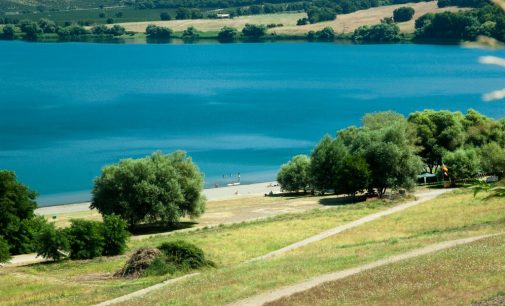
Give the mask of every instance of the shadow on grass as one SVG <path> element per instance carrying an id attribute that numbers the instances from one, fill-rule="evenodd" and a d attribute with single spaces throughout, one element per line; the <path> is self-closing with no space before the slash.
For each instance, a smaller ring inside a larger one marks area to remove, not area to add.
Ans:
<path id="1" fill-rule="evenodd" d="M 365 196 L 357 196 L 354 198 L 350 196 L 345 196 L 341 197 L 333 197 L 323 198 L 319 200 L 319 203 L 325 206 L 337 206 L 353 204 L 366 201 L 367 197 Z"/>
<path id="2" fill-rule="evenodd" d="M 195 222 L 188 221 L 186 222 L 180 222 L 173 224 L 168 225 L 166 224 L 155 224 L 157 223 L 149 224 L 141 224 L 134 227 L 129 230 L 133 235 L 141 235 L 152 234 L 163 233 L 178 230 L 190 228 L 199 223 Z"/>

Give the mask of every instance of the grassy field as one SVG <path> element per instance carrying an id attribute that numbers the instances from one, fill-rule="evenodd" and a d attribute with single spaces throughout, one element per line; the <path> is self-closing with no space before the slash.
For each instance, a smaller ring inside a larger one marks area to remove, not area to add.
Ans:
<path id="1" fill-rule="evenodd" d="M 409 305 L 467 305 L 477 300 L 486 299 L 504 291 L 505 274 L 505 236 L 488 238 L 484 240 L 399 263 L 375 269 L 341 280 L 327 283 L 307 291 L 267 304 L 271 306 L 294 305 Z"/>
<path id="2" fill-rule="evenodd" d="M 414 8 L 416 12 L 412 20 L 399 24 L 401 31 L 405 33 L 412 33 L 414 30 L 414 25 L 415 19 L 427 13 L 433 13 L 447 11 L 456 11 L 459 9 L 454 7 L 438 8 L 435 0 L 429 2 L 409 3 L 409 4 L 378 7 L 359 11 L 349 14 L 338 15 L 336 20 L 301 26 L 296 26 L 297 20 L 301 18 L 306 17 L 306 13 L 287 13 L 243 16 L 232 19 L 218 19 L 182 20 L 147 22 L 124 23 L 120 24 L 130 31 L 144 32 L 148 24 L 153 24 L 169 27 L 176 31 L 181 31 L 190 26 L 194 26 L 201 31 L 217 31 L 225 26 L 229 26 L 241 29 L 248 23 L 255 24 L 283 24 L 283 27 L 274 28 L 269 30 L 270 33 L 274 32 L 278 34 L 295 35 L 305 34 L 312 29 L 316 31 L 328 26 L 332 27 L 337 33 L 348 33 L 354 31 L 359 25 L 370 25 L 379 23 L 381 19 L 388 17 L 392 17 L 394 10 L 402 6 L 409 6 Z"/>
<path id="3" fill-rule="evenodd" d="M 396 214 L 385 217 L 332 237 L 269 260 L 243 264 L 244 260 L 267 253 L 340 224 L 346 223 L 393 205 L 376 201 L 351 205 L 342 205 L 300 213 L 283 214 L 263 220 L 164 236 L 160 235 L 140 240 L 132 239 L 129 246 L 131 250 L 143 245 L 155 246 L 162 242 L 177 239 L 182 239 L 197 243 L 219 266 L 215 269 L 202 270 L 202 274 L 152 293 L 141 300 L 133 300 L 125 304 L 220 305 L 285 285 L 295 283 L 316 275 L 355 266 L 436 242 L 487 233 L 505 231 L 505 214 L 503 199 L 495 198 L 487 199 L 481 194 L 475 200 L 469 191 L 446 195 Z M 119 256 L 112 258 L 99 258 L 87 261 L 64 261 L 59 263 L 39 264 L 23 267 L 9 267 L 0 270 L 0 290 L 3 294 L 0 304 L 36 303 L 41 304 L 90 304 L 116 297 L 175 276 L 149 277 L 131 280 L 112 278 L 111 274 L 120 268 L 127 257 Z M 484 299 L 500 288 L 491 287 L 490 291 L 468 294 L 470 299 Z M 458 290 L 467 290 L 463 281 Z M 285 200 L 284 206 L 295 200 Z M 223 201 L 220 209 L 226 208 Z"/>
<path id="4" fill-rule="evenodd" d="M 194 242 L 204 249 L 211 259 L 217 263 L 219 268 L 234 265 L 246 259 L 272 251 L 334 226 L 351 221 L 373 212 L 384 209 L 393 204 L 374 201 L 355 205 L 336 206 L 326 209 L 318 209 L 303 213 L 284 214 L 264 220 L 199 230 L 195 232 L 179 233 L 171 235 L 158 235 L 140 240 L 132 239 L 129 245 L 130 250 L 143 246 L 156 246 L 165 241 L 183 239 Z M 0 304 L 38 303 L 47 305 L 68 304 L 87 305 L 128 293 L 173 277 L 179 274 L 162 277 L 149 277 L 131 280 L 113 278 L 112 274 L 121 268 L 128 256 L 124 255 L 110 258 L 100 258 L 84 261 L 64 261 L 57 263 L 36 264 L 23 267 L 7 267 L 0 270 L 0 292 L 7 292 L 1 296 Z M 273 202 L 281 207 L 293 205 L 298 201 L 307 201 L 307 199 L 271 198 L 246 198 L 223 201 L 216 201 L 214 205 L 225 212 L 229 208 L 225 205 L 233 205 L 239 201 L 243 202 L 239 207 L 243 209 L 252 205 L 261 209 L 266 202 Z M 80 213 L 67 214 L 74 217 Z M 87 219 L 91 215 L 81 215 Z"/>
<path id="5" fill-rule="evenodd" d="M 347 268 L 438 242 L 486 233 L 505 231 L 505 215 L 503 199 L 474 199 L 469 192 L 460 193 L 444 196 L 400 213 L 388 216 L 341 234 L 299 249 L 283 256 L 266 261 L 234 266 L 206 272 L 195 278 L 186 280 L 151 294 L 142 299 L 133 300 L 125 304 L 129 305 L 148 304 L 155 304 L 170 300 L 170 305 L 195 305 L 224 304 L 272 289 L 304 280 L 314 276 Z M 489 294 L 474 292 L 471 298 L 479 299 L 485 297 Z M 457 290 L 465 291 L 469 289 L 463 286 Z"/>

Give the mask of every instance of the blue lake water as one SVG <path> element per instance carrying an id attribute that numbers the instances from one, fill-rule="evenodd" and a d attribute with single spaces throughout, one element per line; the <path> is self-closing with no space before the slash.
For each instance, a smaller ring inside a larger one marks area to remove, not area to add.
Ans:
<path id="1" fill-rule="evenodd" d="M 93 178 L 99 174 L 102 166 L 129 157 L 141 157 L 157 150 L 168 152 L 178 149 L 187 150 L 205 174 L 207 185 L 223 184 L 235 178 L 227 175 L 240 172 L 243 183 L 273 180 L 278 167 L 295 154 L 309 153 L 314 144 L 326 133 L 334 134 L 339 129 L 359 122 L 365 113 L 392 109 L 405 114 L 428 108 L 466 111 L 470 107 L 496 118 L 505 116 L 505 102 L 486 103 L 481 100 L 482 93 L 505 87 L 505 71 L 497 67 L 478 64 L 478 57 L 486 54 L 505 56 L 505 51 L 495 52 L 440 45 L 350 45 L 306 43 L 152 45 L 117 44 L 0 42 L 0 169 L 16 170 L 20 180 L 39 193 L 39 205 L 80 201 L 88 199 Z"/>

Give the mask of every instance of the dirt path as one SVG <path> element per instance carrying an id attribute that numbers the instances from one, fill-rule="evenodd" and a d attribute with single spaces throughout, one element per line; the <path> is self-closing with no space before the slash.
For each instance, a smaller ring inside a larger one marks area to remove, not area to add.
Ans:
<path id="1" fill-rule="evenodd" d="M 300 283 L 284 287 L 279 289 L 254 296 L 229 304 L 235 306 L 243 306 L 262 305 L 266 303 L 271 302 L 290 295 L 308 290 L 324 283 L 337 280 L 375 268 L 393 263 L 428 254 L 456 246 L 469 243 L 496 235 L 495 233 L 490 235 L 484 235 L 433 244 L 422 248 L 413 250 L 408 252 L 376 261 L 371 263 L 348 269 L 332 273 L 321 275 Z"/>
<path id="2" fill-rule="evenodd" d="M 174 279 L 170 279 L 163 282 L 134 292 L 120 297 L 97 304 L 94 306 L 104 306 L 113 305 L 119 303 L 124 302 L 137 297 L 140 297 L 150 292 L 161 288 L 166 286 L 177 282 L 190 277 L 200 274 L 201 273 L 194 273 L 186 275 Z"/>
<path id="3" fill-rule="evenodd" d="M 425 202 L 430 200 L 448 191 L 448 189 L 441 190 L 437 190 L 426 192 L 416 194 L 417 199 L 413 201 L 407 202 L 396 206 L 389 209 L 372 214 L 357 220 L 331 229 L 321 233 L 272 252 L 252 259 L 247 262 L 251 262 L 266 259 L 307 245 L 324 239 L 342 232 L 383 217 Z"/>

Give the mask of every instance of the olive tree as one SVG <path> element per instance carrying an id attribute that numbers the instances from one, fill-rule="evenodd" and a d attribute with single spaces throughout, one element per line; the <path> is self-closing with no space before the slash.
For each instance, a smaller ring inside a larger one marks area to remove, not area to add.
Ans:
<path id="1" fill-rule="evenodd" d="M 480 160 L 478 155 L 475 149 L 464 149 L 462 148 L 452 152 L 447 153 L 444 157 L 444 161 L 448 168 L 448 173 L 451 180 L 451 184 L 455 185 L 458 180 L 471 178 L 476 177 L 480 170 Z"/>
<path id="2" fill-rule="evenodd" d="M 118 214 L 131 226 L 144 222 L 161 222 L 167 224 L 177 223 L 181 217 L 188 216 L 192 218 L 200 216 L 205 211 L 205 198 L 201 193 L 203 189 L 203 175 L 185 152 L 178 151 L 171 154 L 164 154 L 157 152 L 144 158 L 123 160 L 118 163 L 103 168 L 101 175 L 95 179 L 91 208 L 95 208 L 103 215 Z"/>
<path id="3" fill-rule="evenodd" d="M 50 259 L 57 261 L 66 256 L 65 252 L 68 252 L 70 247 L 68 239 L 65 230 L 61 229 L 57 229 L 53 223 L 49 223 L 40 230 L 36 236 L 36 249 L 37 255 L 45 258 Z"/>
<path id="4" fill-rule="evenodd" d="M 3 239 L 1 235 L 0 238 L 0 263 L 2 263 L 6 262 L 11 259 L 11 256 L 9 250 L 9 246 L 6 240 Z"/>
<path id="5" fill-rule="evenodd" d="M 27 187 L 21 183 L 17 181 L 15 172 L 0 170 L 0 234 L 9 245 L 11 254 L 27 253 L 33 251 L 33 246 L 32 242 L 35 229 L 39 220 L 35 218 L 34 211 L 37 205 L 35 201 L 36 193 L 32 191 Z"/>
<path id="6" fill-rule="evenodd" d="M 311 153 L 310 171 L 313 182 L 315 188 L 323 192 L 328 189 L 332 189 L 336 192 L 338 192 L 339 177 L 343 159 L 347 156 L 347 150 L 343 142 L 339 139 L 335 139 L 328 135 L 325 135 Z"/>
<path id="7" fill-rule="evenodd" d="M 452 152 L 459 148 L 464 144 L 465 138 L 465 131 L 462 123 L 463 117 L 461 113 L 457 112 L 455 113 L 447 111 L 424 110 L 410 114 L 408 120 L 417 128 L 418 144 L 422 149 L 419 153 L 431 174 L 435 170 L 437 165 L 441 165 L 442 157 L 448 152 Z"/>
<path id="8" fill-rule="evenodd" d="M 277 176 L 277 180 L 281 186 L 284 190 L 296 192 L 302 189 L 305 193 L 310 184 L 310 162 L 309 158 L 305 155 L 297 155 L 290 160 L 287 164 L 282 165 L 280 170 Z"/>
<path id="9" fill-rule="evenodd" d="M 374 188 L 381 198 L 387 189 L 410 188 L 415 184 L 417 174 L 421 169 L 421 161 L 417 154 L 417 148 L 415 144 L 416 139 L 414 135 L 415 130 L 409 122 L 400 114 L 389 112 L 378 113 L 366 115 L 363 120 L 363 126 L 359 128 L 353 127 L 339 132 L 339 136 L 349 148 L 350 154 L 363 156 L 369 167 L 370 175 L 369 188 Z"/>
<path id="10" fill-rule="evenodd" d="M 501 178 L 505 173 L 505 148 L 500 147 L 497 143 L 493 142 L 483 146 L 480 150 L 481 162 L 482 170 L 489 174 L 493 174 L 497 175 Z"/>
<path id="11" fill-rule="evenodd" d="M 371 177 L 371 173 L 369 165 L 363 157 L 355 155 L 348 155 L 343 161 L 341 171 L 339 186 L 339 191 L 346 194 L 351 195 L 354 200 L 356 193 L 364 191 L 368 188 Z"/>

